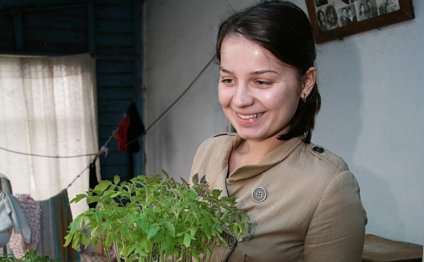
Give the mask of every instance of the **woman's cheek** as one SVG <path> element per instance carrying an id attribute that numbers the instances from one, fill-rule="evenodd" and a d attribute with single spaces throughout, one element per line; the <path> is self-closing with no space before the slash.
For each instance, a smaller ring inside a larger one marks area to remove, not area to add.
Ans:
<path id="1" fill-rule="evenodd" d="M 220 103 L 222 107 L 226 107 L 230 105 L 231 99 L 231 93 L 229 89 L 225 90 L 225 88 L 219 88 L 218 93 L 218 97 L 219 103 Z"/>

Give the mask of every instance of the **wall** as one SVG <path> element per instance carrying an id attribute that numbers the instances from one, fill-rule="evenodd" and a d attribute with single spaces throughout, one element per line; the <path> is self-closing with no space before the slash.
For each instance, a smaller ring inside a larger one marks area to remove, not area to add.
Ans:
<path id="1" fill-rule="evenodd" d="M 317 45 L 318 55 L 319 84 L 323 100 L 323 105 L 313 139 L 315 143 L 323 145 L 344 158 L 356 176 L 361 187 L 361 194 L 368 216 L 367 232 L 377 234 L 394 239 L 419 243 L 424 243 L 424 189 L 424 173 L 420 165 L 424 159 L 423 118 L 424 113 L 422 85 L 424 81 L 424 54 L 422 50 L 424 35 L 420 33 L 424 22 L 424 1 L 414 1 L 415 15 L 414 20 L 351 36 L 344 39 Z M 238 9 L 255 1 L 193 0 L 176 1 L 170 0 L 146 1 L 145 26 L 145 122 L 148 127 L 146 139 L 147 173 L 158 172 L 162 168 L 175 177 L 187 177 L 196 148 L 203 139 L 217 132 L 225 131 L 228 125 L 221 113 L 216 97 L 217 73 L 217 64 L 210 64 L 197 80 L 196 77 L 212 58 L 215 38 L 218 23 L 234 9 Z M 157 118 L 189 87 L 181 99 L 162 117 Z M 294 0 L 298 4 L 306 11 L 304 0 Z"/>
<path id="2" fill-rule="evenodd" d="M 159 172 L 163 169 L 178 179 L 182 177 L 188 178 L 192 158 L 199 143 L 204 139 L 215 133 L 225 131 L 227 124 L 221 112 L 217 99 L 217 66 L 215 61 L 210 62 L 214 55 L 214 42 L 215 34 L 219 21 L 231 11 L 231 4 L 224 1 L 200 1 L 196 0 L 188 1 L 157 0 L 145 2 L 145 58 L 144 65 L 145 113 L 145 123 L 147 128 L 146 141 L 147 174 Z M 169 107 L 183 92 L 187 92 L 165 115 L 161 116 Z M 203 68 L 207 69 L 201 74 Z M 195 78 L 200 74 L 199 80 Z"/>

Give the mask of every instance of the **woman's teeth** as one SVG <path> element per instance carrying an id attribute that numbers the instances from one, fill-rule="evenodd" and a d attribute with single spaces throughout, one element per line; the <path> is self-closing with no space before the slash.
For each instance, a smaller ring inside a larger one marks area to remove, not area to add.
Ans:
<path id="1" fill-rule="evenodd" d="M 258 114 L 254 114 L 244 115 L 238 114 L 238 116 L 242 119 L 246 119 L 244 120 L 256 118 L 261 114 L 256 113 Z"/>

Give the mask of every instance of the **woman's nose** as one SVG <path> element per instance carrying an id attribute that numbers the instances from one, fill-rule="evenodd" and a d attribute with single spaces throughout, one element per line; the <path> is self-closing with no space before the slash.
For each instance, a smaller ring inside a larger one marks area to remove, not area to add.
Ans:
<path id="1" fill-rule="evenodd" d="M 237 106 L 238 107 L 244 107 L 252 105 L 254 100 L 250 90 L 247 84 L 239 84 L 236 89 L 235 92 L 233 99 L 233 104 Z"/>

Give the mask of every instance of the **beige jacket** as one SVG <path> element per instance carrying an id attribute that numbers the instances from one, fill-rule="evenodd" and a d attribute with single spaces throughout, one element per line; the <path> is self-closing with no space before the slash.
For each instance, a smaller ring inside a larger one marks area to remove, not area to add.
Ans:
<path id="1" fill-rule="evenodd" d="M 260 164 L 239 167 L 227 179 L 228 161 L 231 152 L 242 140 L 239 136 L 232 134 L 222 134 L 204 141 L 199 148 L 194 159 L 191 175 L 191 181 L 196 179 L 206 181 L 210 188 L 217 188 L 223 190 L 223 195 L 235 196 L 239 208 L 247 212 L 253 224 L 252 233 L 249 239 L 238 243 L 230 236 L 228 241 L 230 247 L 214 249 L 211 261 L 285 261 L 342 262 L 361 261 L 366 221 L 366 213 L 361 203 L 358 184 L 343 160 L 322 147 L 303 143 L 300 138 L 293 138 L 269 153 Z"/>

